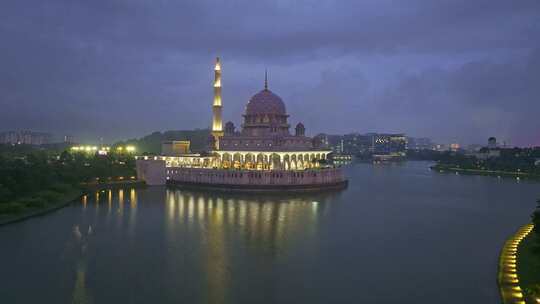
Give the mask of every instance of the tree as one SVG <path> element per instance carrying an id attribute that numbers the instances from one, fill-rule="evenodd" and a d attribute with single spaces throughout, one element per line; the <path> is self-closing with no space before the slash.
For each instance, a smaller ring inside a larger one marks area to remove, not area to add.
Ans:
<path id="1" fill-rule="evenodd" d="M 532 217 L 532 221 L 534 225 L 533 232 L 538 236 L 540 236 L 540 199 L 538 199 L 536 208 L 531 217 Z"/>
<path id="2" fill-rule="evenodd" d="M 8 203 L 12 196 L 12 192 L 6 187 L 4 185 L 0 184 L 0 203 Z"/>
<path id="3" fill-rule="evenodd" d="M 63 151 L 60 155 L 60 161 L 63 162 L 63 163 L 72 161 L 73 159 L 72 155 L 67 151 Z"/>

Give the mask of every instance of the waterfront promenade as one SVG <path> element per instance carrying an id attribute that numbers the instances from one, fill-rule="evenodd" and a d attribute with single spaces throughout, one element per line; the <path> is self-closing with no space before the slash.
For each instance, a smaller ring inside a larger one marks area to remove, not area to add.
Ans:
<path id="1" fill-rule="evenodd" d="M 500 255 L 498 275 L 498 281 L 501 297 L 504 304 L 525 304 L 525 298 L 518 272 L 518 267 L 526 267 L 528 266 L 518 264 L 518 257 L 520 244 L 532 230 L 534 226 L 531 224 L 526 224 L 519 229 L 515 234 L 506 241 Z"/>

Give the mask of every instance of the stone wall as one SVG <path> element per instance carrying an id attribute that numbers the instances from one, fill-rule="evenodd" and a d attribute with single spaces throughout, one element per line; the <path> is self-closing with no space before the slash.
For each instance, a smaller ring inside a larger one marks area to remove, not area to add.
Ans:
<path id="1" fill-rule="evenodd" d="M 166 173 L 165 160 L 156 159 L 158 160 L 150 159 L 146 160 L 142 159 L 137 159 L 136 161 L 137 179 L 145 181 L 147 185 L 166 185 Z"/>
<path id="2" fill-rule="evenodd" d="M 333 184 L 346 181 L 344 175 L 340 168 L 332 168 L 311 170 L 293 171 L 279 170 L 267 171 L 245 170 L 228 170 L 168 167 L 166 175 L 170 182 L 182 183 L 199 184 L 228 185 L 243 186 L 301 186 Z"/>

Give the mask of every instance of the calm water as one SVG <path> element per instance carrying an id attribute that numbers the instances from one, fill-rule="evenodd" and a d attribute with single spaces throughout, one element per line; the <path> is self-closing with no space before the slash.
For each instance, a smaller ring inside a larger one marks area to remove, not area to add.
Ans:
<path id="1" fill-rule="evenodd" d="M 350 184 L 347 190 L 332 194 L 263 196 L 229 195 L 212 193 L 171 190 L 161 187 L 137 190 L 127 189 L 101 192 L 71 206 L 45 216 L 0 228 L 0 302 L 5 303 L 499 303 L 495 279 L 499 249 L 506 238 L 528 219 L 540 194 L 540 184 L 473 176 L 441 175 L 428 170 L 428 163 L 410 162 L 403 165 L 374 166 L 367 163 L 347 168 Z"/>

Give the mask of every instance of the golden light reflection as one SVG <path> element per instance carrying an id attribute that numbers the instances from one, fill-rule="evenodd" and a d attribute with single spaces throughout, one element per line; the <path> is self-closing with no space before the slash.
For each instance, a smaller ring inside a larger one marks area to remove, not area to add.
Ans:
<path id="1" fill-rule="evenodd" d="M 202 196 L 197 199 L 197 207 L 198 221 L 200 222 L 204 221 L 205 211 L 205 206 L 204 199 Z"/>
<path id="2" fill-rule="evenodd" d="M 183 264 L 178 246 L 178 239 L 185 237 L 185 231 L 198 235 L 198 241 L 192 241 L 181 246 L 189 246 L 193 252 L 197 252 L 201 258 L 201 262 L 207 276 L 209 302 L 223 302 L 228 295 L 232 254 L 238 250 L 238 246 L 246 250 L 246 254 L 265 255 L 276 258 L 287 253 L 287 249 L 295 244 L 309 240 L 316 240 L 317 227 L 323 214 L 328 214 L 329 206 L 326 202 L 329 198 L 325 196 L 315 199 L 299 197 L 280 199 L 268 199 L 262 200 L 254 196 L 242 196 L 224 195 L 174 190 L 166 190 L 172 195 L 165 195 L 165 240 L 169 242 L 171 267 L 181 269 Z M 235 239 L 235 248 L 230 248 L 231 239 Z"/>
<path id="3" fill-rule="evenodd" d="M 108 190 L 107 199 L 108 208 L 107 210 L 107 214 L 110 214 L 112 206 L 112 190 Z"/>
<path id="4" fill-rule="evenodd" d="M 174 197 L 177 203 L 178 209 L 178 218 L 182 221 L 184 221 L 185 211 L 184 213 L 185 206 L 183 198 L 184 197 L 180 195 L 179 192 L 175 192 L 175 196 Z"/>
<path id="5" fill-rule="evenodd" d="M 137 193 L 135 189 L 131 189 L 130 192 L 130 204 L 132 208 L 136 208 L 137 204 Z"/>
<path id="6" fill-rule="evenodd" d="M 118 197 L 119 203 L 123 205 L 124 201 L 124 191 L 123 189 L 119 189 L 118 193 Z"/>
<path id="7" fill-rule="evenodd" d="M 129 197 L 129 222 L 128 231 L 131 236 L 134 236 L 134 232 L 136 223 L 137 205 L 137 195 L 136 190 L 132 188 L 129 192 L 130 192 Z"/>
<path id="8" fill-rule="evenodd" d="M 118 206 L 117 213 L 120 218 L 122 218 L 124 213 L 124 191 L 123 189 L 119 189 L 118 192 Z M 121 225 L 121 221 L 117 221 L 117 225 L 119 226 Z"/>

